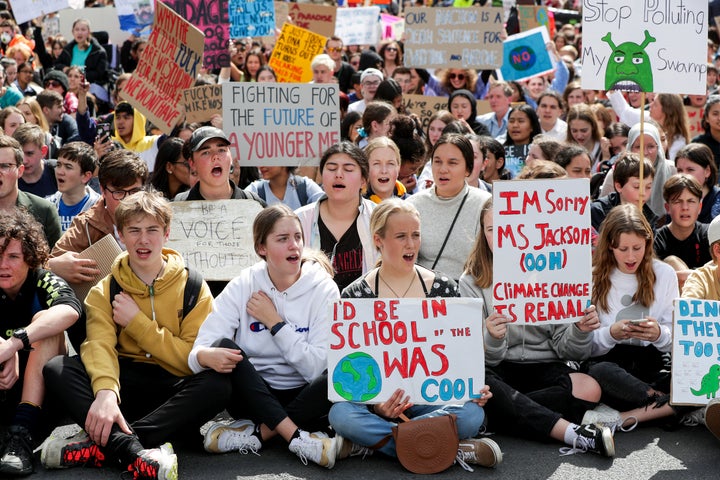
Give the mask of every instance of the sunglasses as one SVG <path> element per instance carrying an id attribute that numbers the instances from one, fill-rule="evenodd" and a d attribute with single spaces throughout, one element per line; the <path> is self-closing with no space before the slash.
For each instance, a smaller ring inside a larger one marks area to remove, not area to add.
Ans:
<path id="1" fill-rule="evenodd" d="M 328 47 L 327 50 L 329 52 L 338 53 L 342 51 L 342 48 L 340 47 Z"/>
<path id="2" fill-rule="evenodd" d="M 397 52 L 398 50 L 398 48 L 394 47 L 388 47 L 384 50 L 389 51 L 393 51 Z"/>
<path id="3" fill-rule="evenodd" d="M 461 73 L 458 74 L 454 73 L 450 73 L 449 75 L 449 79 L 453 80 L 457 78 L 457 79 L 461 81 L 465 79 L 465 74 Z"/>
<path id="4" fill-rule="evenodd" d="M 51 87 L 54 88 L 61 87 L 61 85 L 58 81 L 54 80 L 49 80 L 44 83 L 45 88 Z"/>

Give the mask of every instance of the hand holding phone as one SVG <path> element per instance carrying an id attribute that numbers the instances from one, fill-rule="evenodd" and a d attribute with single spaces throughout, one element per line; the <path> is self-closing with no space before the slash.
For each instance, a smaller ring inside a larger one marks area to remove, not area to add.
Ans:
<path id="1" fill-rule="evenodd" d="M 102 141 L 104 143 L 110 140 L 111 130 L 111 125 L 108 123 L 99 123 L 97 126 L 97 131 L 96 140 L 98 141 L 105 137 Z"/>

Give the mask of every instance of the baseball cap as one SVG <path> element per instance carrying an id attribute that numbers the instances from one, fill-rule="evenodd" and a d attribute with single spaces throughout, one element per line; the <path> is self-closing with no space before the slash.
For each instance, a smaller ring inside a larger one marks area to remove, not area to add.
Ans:
<path id="1" fill-rule="evenodd" d="M 711 246 L 714 242 L 720 241 L 720 216 L 716 216 L 709 225 L 708 232 L 708 242 Z"/>
<path id="2" fill-rule="evenodd" d="M 213 139 L 218 138 L 224 141 L 229 145 L 231 143 L 223 131 L 215 127 L 209 126 L 205 126 L 197 129 L 193 132 L 189 140 L 189 147 L 191 152 L 196 152 L 206 141 Z"/>
<path id="3" fill-rule="evenodd" d="M 383 73 L 378 70 L 374 68 L 369 68 L 364 70 L 361 76 L 361 84 L 365 79 L 370 76 L 377 76 L 381 82 L 384 78 Z"/>

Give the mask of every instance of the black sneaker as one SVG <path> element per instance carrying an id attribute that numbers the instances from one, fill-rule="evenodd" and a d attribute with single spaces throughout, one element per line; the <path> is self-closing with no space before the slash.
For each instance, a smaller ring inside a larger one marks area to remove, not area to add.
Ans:
<path id="1" fill-rule="evenodd" d="M 614 457 L 615 453 L 613 436 L 609 428 L 596 425 L 579 425 L 574 430 L 577 435 L 572 447 L 563 452 L 564 454 L 583 453 L 590 451 L 608 457 Z"/>
<path id="2" fill-rule="evenodd" d="M 31 434 L 25 427 L 14 425 L 9 428 L 9 438 L 0 458 L 0 473 L 13 476 L 23 476 L 28 475 L 34 472 L 34 463 Z"/>

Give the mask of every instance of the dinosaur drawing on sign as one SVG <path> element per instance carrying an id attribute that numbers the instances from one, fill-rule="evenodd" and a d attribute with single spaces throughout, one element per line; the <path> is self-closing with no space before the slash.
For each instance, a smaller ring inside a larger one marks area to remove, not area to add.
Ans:
<path id="1" fill-rule="evenodd" d="M 701 381 L 701 385 L 699 391 L 692 388 L 689 388 L 693 395 L 697 396 L 701 396 L 705 395 L 707 399 L 715 398 L 717 392 L 720 388 L 720 365 L 714 363 L 710 368 L 708 373 L 704 375 Z"/>

